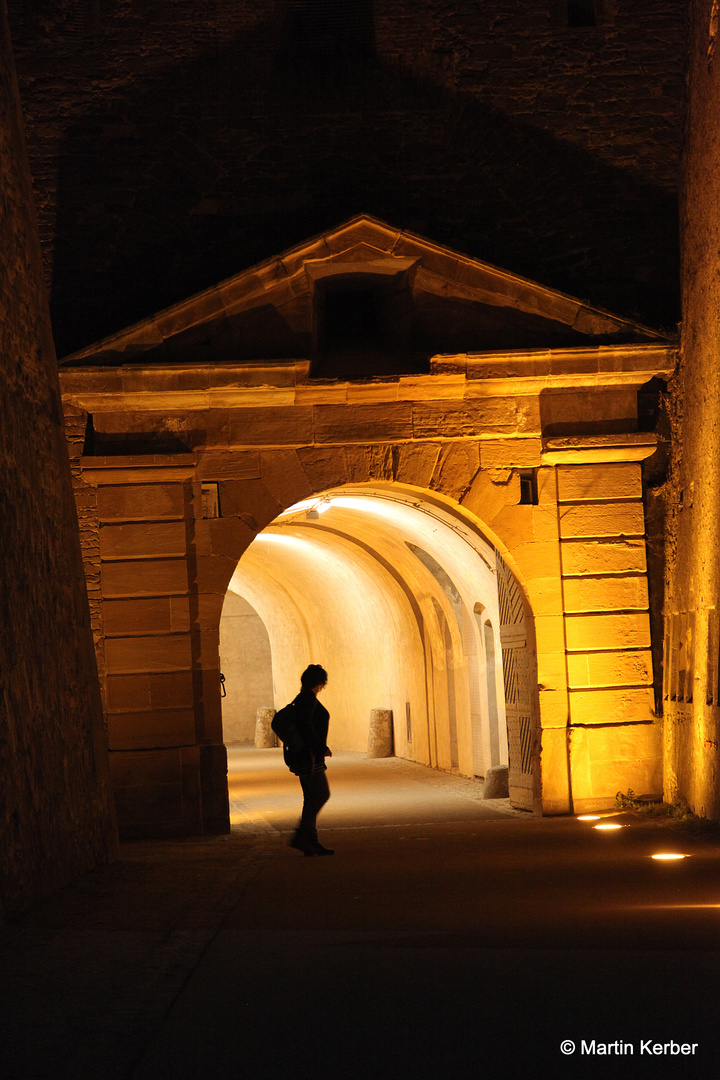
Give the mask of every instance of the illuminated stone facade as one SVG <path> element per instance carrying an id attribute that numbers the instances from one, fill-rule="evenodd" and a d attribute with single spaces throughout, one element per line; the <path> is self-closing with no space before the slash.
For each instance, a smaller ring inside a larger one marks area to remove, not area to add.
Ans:
<path id="1" fill-rule="evenodd" d="M 720 173 L 716 136 L 720 91 L 717 53 L 718 7 L 709 1 L 691 3 L 688 121 L 682 192 L 683 250 L 683 306 L 682 361 L 674 387 L 674 452 L 668 520 L 668 571 L 665 599 L 664 706 L 666 731 L 665 783 L 667 800 L 684 799 L 699 815 L 720 818 L 720 784 L 718 778 L 718 746 L 720 731 L 718 600 L 720 593 L 720 505 L 719 383 L 720 347 L 718 336 L 718 268 Z"/>
<path id="2" fill-rule="evenodd" d="M 488 680 L 476 628 L 462 638 L 462 620 L 476 609 L 487 610 L 497 657 L 509 662 L 514 620 L 529 664 L 525 780 L 516 776 L 515 803 L 555 814 L 611 806 L 618 789 L 658 795 L 662 787 L 660 729 L 654 718 L 641 464 L 656 450 L 656 434 L 638 429 L 637 393 L 650 379 L 670 376 L 676 359 L 672 344 L 652 331 L 368 218 L 359 218 L 67 359 L 60 374 L 69 423 L 85 437 L 71 443 L 96 607 L 96 629 L 121 827 L 125 835 L 223 828 L 227 822 L 218 632 L 229 585 L 262 614 L 271 641 L 276 707 L 292 695 L 302 665 L 318 658 L 334 674 L 326 692 L 338 748 L 363 749 L 372 707 L 393 707 L 397 753 L 472 776 L 495 762 L 478 763 L 472 727 L 472 665 Z M 413 518 L 409 509 L 474 545 L 475 571 Z M 519 600 L 518 619 L 500 613 L 496 582 L 505 568 Z M 273 548 L 272 538 L 306 545 L 292 557 Z M 451 566 L 459 602 L 456 613 L 442 575 Z M 238 342 L 262 359 L 229 360 Z M 331 508 L 316 521 L 306 515 L 323 499 Z M 505 740 L 503 683 L 495 676 Z M 364 607 L 358 598 L 374 589 L 376 601 Z M 285 360 L 293 343 L 304 359 Z M 334 575 L 318 569 L 336 559 Z"/>

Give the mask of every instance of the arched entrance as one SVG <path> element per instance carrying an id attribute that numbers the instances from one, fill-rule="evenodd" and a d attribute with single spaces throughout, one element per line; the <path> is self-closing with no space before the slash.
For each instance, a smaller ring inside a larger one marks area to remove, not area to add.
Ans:
<path id="1" fill-rule="evenodd" d="M 237 679 L 243 680 L 243 656 L 248 680 L 258 681 L 258 635 L 268 634 L 273 698 L 263 703 L 278 708 L 297 693 L 299 672 L 310 662 L 321 662 L 331 675 L 324 699 L 332 715 L 332 743 L 339 750 L 365 751 L 370 714 L 373 708 L 392 709 L 396 755 L 467 776 L 484 776 L 491 765 L 510 764 L 512 803 L 531 810 L 539 760 L 531 753 L 538 717 L 532 623 L 520 586 L 473 516 L 433 493 L 379 483 L 332 488 L 289 507 L 260 532 L 241 558 L 230 583 L 221 620 L 221 652 L 233 661 Z M 251 618 L 238 619 L 238 604 L 261 619 L 262 629 Z M 228 703 L 238 690 L 228 681 Z"/>

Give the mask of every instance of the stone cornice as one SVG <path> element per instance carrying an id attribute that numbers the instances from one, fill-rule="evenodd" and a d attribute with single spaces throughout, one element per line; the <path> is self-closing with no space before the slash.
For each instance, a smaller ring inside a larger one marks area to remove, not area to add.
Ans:
<path id="1" fill-rule="evenodd" d="M 654 377 L 669 378 L 676 364 L 676 349 L 670 345 L 641 344 L 574 349 L 436 356 L 431 361 L 431 374 L 389 377 L 365 382 L 309 381 L 307 360 L 291 360 L 274 364 L 170 365 L 60 368 L 62 396 L 72 405 L 92 412 L 194 411 L 212 409 L 258 408 L 287 408 L 325 404 L 350 405 L 492 397 L 538 396 L 541 392 L 628 386 L 640 387 Z"/>

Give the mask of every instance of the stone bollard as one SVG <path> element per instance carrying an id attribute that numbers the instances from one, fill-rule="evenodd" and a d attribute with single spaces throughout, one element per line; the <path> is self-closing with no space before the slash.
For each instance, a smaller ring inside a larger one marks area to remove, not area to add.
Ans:
<path id="1" fill-rule="evenodd" d="M 508 773 L 508 766 L 500 765 L 489 768 L 485 777 L 483 793 L 483 799 L 509 798 Z"/>
<path id="2" fill-rule="evenodd" d="M 394 755 L 393 728 L 393 715 L 392 710 L 384 709 L 372 709 L 369 732 L 367 757 L 372 758 L 390 757 Z"/>
<path id="3" fill-rule="evenodd" d="M 256 718 L 255 737 L 254 748 L 267 748 L 276 747 L 278 743 L 277 737 L 271 727 L 271 722 L 277 710 L 268 707 L 257 709 Z"/>

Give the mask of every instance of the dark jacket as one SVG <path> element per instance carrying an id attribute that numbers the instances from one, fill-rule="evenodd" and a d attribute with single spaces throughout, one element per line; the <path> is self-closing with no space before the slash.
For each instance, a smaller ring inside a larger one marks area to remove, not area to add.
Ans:
<path id="1" fill-rule="evenodd" d="M 310 689 L 302 689 L 293 702 L 295 724 L 305 743 L 305 748 L 294 752 L 284 746 L 284 760 L 289 769 L 297 775 L 307 774 L 319 769 L 325 768 L 324 761 L 327 751 L 327 738 L 329 722 L 329 713 Z"/>

